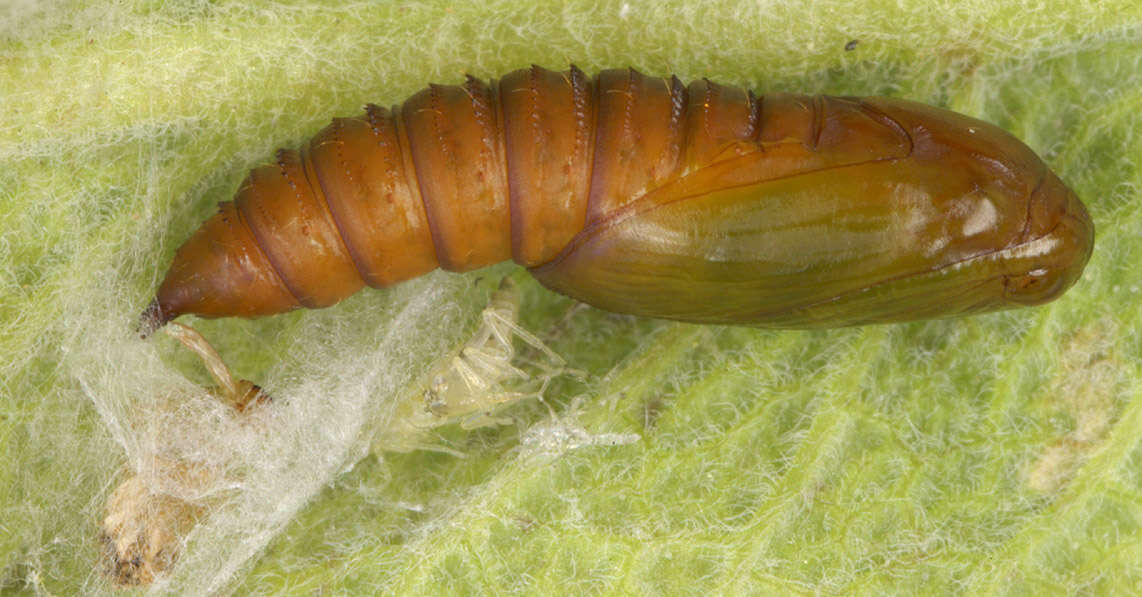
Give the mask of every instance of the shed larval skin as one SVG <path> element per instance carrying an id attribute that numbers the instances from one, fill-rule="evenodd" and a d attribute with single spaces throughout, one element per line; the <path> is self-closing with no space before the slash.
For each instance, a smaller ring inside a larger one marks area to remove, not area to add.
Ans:
<path id="1" fill-rule="evenodd" d="M 553 290 L 610 311 L 685 321 L 785 328 L 829 327 L 954 316 L 1051 301 L 1076 282 L 1092 251 L 1094 230 L 1084 205 L 1026 145 L 995 126 L 956 113 L 904 100 L 752 93 L 701 79 L 685 86 L 676 78 L 649 78 L 633 70 L 607 70 L 590 79 L 577 69 L 557 73 L 533 66 L 488 83 L 470 77 L 462 86 L 430 86 L 391 110 L 370 105 L 362 117 L 336 119 L 298 152 L 278 151 L 276 163 L 253 170 L 233 202 L 226 202 L 178 251 L 156 297 L 143 315 L 142 326 L 150 330 L 180 315 L 255 317 L 334 304 L 365 286 L 385 287 L 439 268 L 464 272 L 512 258 Z"/>

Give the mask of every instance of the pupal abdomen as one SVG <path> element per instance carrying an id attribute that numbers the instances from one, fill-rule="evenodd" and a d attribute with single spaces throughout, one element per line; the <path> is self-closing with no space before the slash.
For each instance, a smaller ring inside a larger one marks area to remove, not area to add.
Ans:
<path id="1" fill-rule="evenodd" d="M 996 127 L 958 114 L 902 100 L 778 95 L 760 98 L 757 143 L 733 145 L 700 166 L 685 163 L 682 174 L 619 209 L 595 216 L 556 259 L 531 271 L 544 285 L 606 310 L 685 321 L 785 328 L 816 328 L 945 317 L 1045 302 L 1058 296 L 1078 278 L 1093 246 L 1093 226 L 1083 205 L 1026 145 Z"/>

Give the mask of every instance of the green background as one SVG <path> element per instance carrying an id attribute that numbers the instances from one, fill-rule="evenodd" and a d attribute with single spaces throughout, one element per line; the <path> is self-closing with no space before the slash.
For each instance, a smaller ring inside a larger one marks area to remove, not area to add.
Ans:
<path id="1" fill-rule="evenodd" d="M 232 1 L 8 2 L 0 19 L 0 591 L 61 594 L 110 590 L 95 566 L 101 504 L 146 447 L 122 423 L 157 401 L 145 391 L 207 379 L 169 340 L 138 341 L 130 329 L 180 242 L 277 146 L 295 147 L 336 115 L 355 115 L 364 103 L 396 104 L 429 82 L 457 83 L 465 73 L 488 78 L 534 63 L 553 69 L 633 66 L 649 74 L 703 77 L 756 90 L 891 95 L 942 105 L 998 124 L 1028 142 L 1086 202 L 1098 229 L 1095 252 L 1083 278 L 1063 299 L 1045 307 L 958 320 L 816 332 L 782 332 L 691 326 L 578 310 L 511 266 L 459 276 L 436 274 L 387 292 L 364 292 L 334 308 L 252 321 L 195 321 L 241 375 L 264 382 L 287 413 L 271 449 L 221 437 L 265 481 L 280 461 L 286 478 L 250 486 L 248 494 L 283 500 L 277 519 L 237 497 L 192 541 L 161 592 L 471 594 L 1126 594 L 1142 592 L 1142 321 L 1142 174 L 1142 6 L 1133 1 L 923 2 L 640 2 L 284 3 Z M 428 452 L 362 457 L 361 434 L 341 439 L 344 413 L 366 412 L 375 422 L 436 356 L 468 335 L 492 280 L 512 273 L 525 289 L 523 323 L 589 376 L 584 384 L 563 380 L 547 394 L 558 415 L 594 433 L 638 433 L 635 444 L 539 454 L 519 449 L 522 432 L 551 418 L 539 402 L 515 407 L 516 426 L 447 434 L 467 458 Z"/>

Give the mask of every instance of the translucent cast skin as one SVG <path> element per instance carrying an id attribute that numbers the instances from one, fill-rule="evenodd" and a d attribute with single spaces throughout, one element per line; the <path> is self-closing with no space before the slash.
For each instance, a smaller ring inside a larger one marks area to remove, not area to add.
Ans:
<path id="1" fill-rule="evenodd" d="M 367 285 L 382 288 L 436 269 L 467 271 L 512 258 L 549 288 L 609 311 L 685 321 L 785 328 L 816 328 L 945 317 L 1046 302 L 1059 296 L 1078 279 L 1092 251 L 1094 227 L 1082 203 L 1026 145 L 992 125 L 959 114 L 903 100 L 777 94 L 762 96 L 700 80 L 685 86 L 676 78 L 649 78 L 633 70 L 606 70 L 592 80 L 575 68 L 559 73 L 532 66 L 486 84 L 470 77 L 462 86 L 431 86 L 390 110 L 370 105 L 362 117 L 335 120 L 298 152 L 278 151 L 276 164 L 255 169 L 237 193 L 183 245 L 141 323 L 148 331 L 182 314 L 253 317 L 332 305 Z"/>

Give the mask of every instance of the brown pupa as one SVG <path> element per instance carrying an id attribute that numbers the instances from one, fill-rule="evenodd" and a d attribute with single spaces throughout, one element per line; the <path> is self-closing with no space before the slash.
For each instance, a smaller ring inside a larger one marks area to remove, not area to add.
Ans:
<path id="1" fill-rule="evenodd" d="M 1093 225 L 1082 203 L 1025 144 L 995 126 L 956 113 L 900 99 L 775 94 L 762 96 L 702 79 L 685 86 L 676 78 L 649 78 L 632 69 L 606 70 L 591 79 L 575 68 L 560 73 L 533 66 L 487 83 L 470 77 L 460 86 L 431 85 L 391 110 L 370 105 L 361 117 L 336 119 L 299 151 L 279 151 L 275 163 L 254 169 L 232 202 L 227 202 L 182 246 L 141 323 L 146 332 L 182 314 L 252 317 L 332 305 L 366 286 L 385 287 L 439 268 L 462 272 L 513 259 L 551 289 L 610 311 L 677 320 L 785 328 L 827 327 L 951 316 L 1052 301 L 1077 280 L 1093 249 Z"/>

